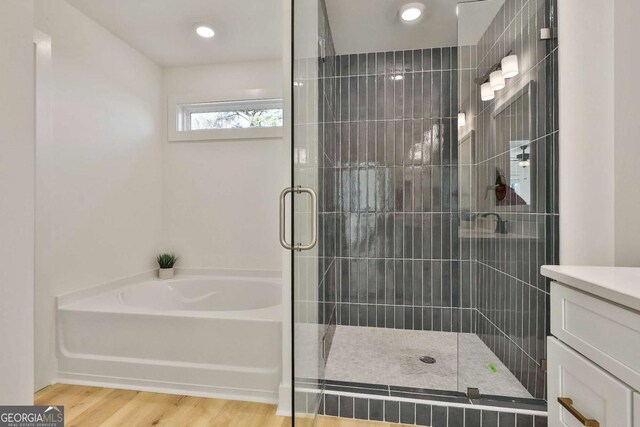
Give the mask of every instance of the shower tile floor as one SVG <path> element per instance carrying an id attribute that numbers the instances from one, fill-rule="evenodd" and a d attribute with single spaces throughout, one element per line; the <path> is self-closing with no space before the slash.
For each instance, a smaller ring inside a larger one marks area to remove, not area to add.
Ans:
<path id="1" fill-rule="evenodd" d="M 325 378 L 331 380 L 455 391 L 466 391 L 467 387 L 477 387 L 482 394 L 526 398 L 533 398 L 530 394 L 497 357 L 476 334 L 406 330 L 345 326 L 337 326 L 325 371 Z M 436 364 L 425 364 L 418 359 L 426 355 L 436 358 Z M 497 371 L 490 370 L 489 365 L 493 365 Z"/>

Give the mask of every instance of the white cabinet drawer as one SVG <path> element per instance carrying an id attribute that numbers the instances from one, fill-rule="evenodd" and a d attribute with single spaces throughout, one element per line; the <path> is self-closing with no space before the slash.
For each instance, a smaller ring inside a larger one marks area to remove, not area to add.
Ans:
<path id="1" fill-rule="evenodd" d="M 633 403 L 634 410 L 633 408 L 634 414 L 634 427 L 640 427 L 640 394 L 638 393 L 634 393 L 634 405 Z"/>
<path id="2" fill-rule="evenodd" d="M 632 427 L 632 390 L 627 386 L 551 336 L 548 340 L 548 393 L 549 427 L 576 427 L 585 425 L 578 420 L 580 415 L 598 422 L 600 427 Z M 574 415 L 557 401 L 559 397 L 572 399 L 571 406 L 579 413 Z"/>
<path id="3" fill-rule="evenodd" d="M 618 378 L 622 378 L 635 389 L 640 390 L 640 314 L 557 283 L 551 283 L 551 333 L 563 342 L 567 344 Z"/>

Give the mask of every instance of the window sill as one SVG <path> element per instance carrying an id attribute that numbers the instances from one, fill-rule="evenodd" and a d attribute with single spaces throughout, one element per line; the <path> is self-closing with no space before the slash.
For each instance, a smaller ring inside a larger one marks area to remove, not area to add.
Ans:
<path id="1" fill-rule="evenodd" d="M 216 141 L 243 140 L 274 139 L 278 139 L 283 137 L 283 127 L 273 127 L 267 128 L 220 129 L 185 131 L 169 131 L 168 142 L 193 142 Z"/>

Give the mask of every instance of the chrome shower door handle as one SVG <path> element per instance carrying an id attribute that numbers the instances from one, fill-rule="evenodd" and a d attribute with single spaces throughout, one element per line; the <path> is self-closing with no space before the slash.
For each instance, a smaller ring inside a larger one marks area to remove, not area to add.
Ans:
<path id="1" fill-rule="evenodd" d="M 316 246 L 318 238 L 318 222 L 317 224 L 318 208 L 317 195 L 315 191 L 310 188 L 306 188 L 298 186 L 293 189 L 296 194 L 307 193 L 311 198 L 312 207 L 311 208 L 311 241 L 308 245 L 296 244 L 293 248 L 298 251 L 303 251 L 310 250 Z"/>
<path id="2" fill-rule="evenodd" d="M 318 237 L 317 228 L 317 219 L 318 209 L 317 196 L 314 190 L 310 188 L 304 188 L 300 186 L 295 187 L 290 187 L 286 188 L 281 192 L 279 208 L 280 220 L 280 243 L 285 249 L 301 251 L 309 250 L 316 246 Z M 290 244 L 286 239 L 286 216 L 285 212 L 286 208 L 285 198 L 288 193 L 293 193 L 300 194 L 305 193 L 310 195 L 312 204 L 311 213 L 311 241 L 308 245 L 303 245 L 299 243 L 294 245 Z"/>
<path id="3" fill-rule="evenodd" d="M 280 195 L 279 202 L 279 229 L 280 243 L 285 249 L 289 250 L 293 250 L 294 248 L 291 244 L 287 242 L 286 237 L 286 216 L 285 212 L 286 208 L 286 204 L 285 199 L 287 194 L 293 192 L 295 188 L 289 187 L 283 190 Z"/>

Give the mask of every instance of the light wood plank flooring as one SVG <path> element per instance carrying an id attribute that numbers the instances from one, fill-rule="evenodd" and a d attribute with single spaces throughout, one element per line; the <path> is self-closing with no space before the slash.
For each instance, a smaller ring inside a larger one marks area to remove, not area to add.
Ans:
<path id="1" fill-rule="evenodd" d="M 65 427 L 125 426 L 129 427 L 154 426 L 184 427 L 188 426 L 243 427 L 291 427 L 290 418 L 275 416 L 275 405 L 213 399 L 105 388 L 57 384 L 38 391 L 35 396 L 35 405 L 65 405 Z M 397 425 L 327 417 L 319 417 L 316 427 L 389 427 Z"/>

